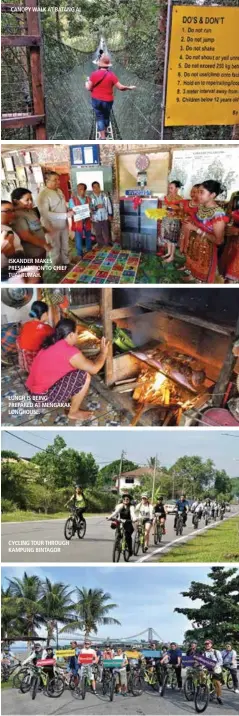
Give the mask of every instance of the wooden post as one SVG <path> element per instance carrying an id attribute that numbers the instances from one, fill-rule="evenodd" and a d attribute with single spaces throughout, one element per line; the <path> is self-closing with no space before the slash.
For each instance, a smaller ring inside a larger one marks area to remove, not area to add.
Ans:
<path id="1" fill-rule="evenodd" d="M 32 79 L 33 106 L 35 115 L 45 115 L 45 113 L 43 83 L 43 78 L 41 62 L 41 51 L 40 46 L 31 46 L 29 50 L 30 56 L 30 63 Z M 40 35 L 40 26 L 38 6 L 37 0 L 25 0 L 26 4 L 26 8 L 28 8 L 27 15 L 27 22 L 28 34 L 35 36 Z M 45 122 L 36 127 L 36 139 L 41 140 L 46 139 L 46 131 Z"/>
<path id="2" fill-rule="evenodd" d="M 108 287 L 101 290 L 101 307 L 103 322 L 103 332 L 106 339 L 110 342 L 110 346 L 108 356 L 105 365 L 105 382 L 107 386 L 112 385 L 113 381 L 113 327 L 111 317 L 111 313 L 113 306 L 113 289 Z"/>
<path id="3" fill-rule="evenodd" d="M 219 407 L 223 405 L 224 395 L 237 359 L 232 352 L 233 345 L 235 341 L 239 335 L 239 316 L 238 318 L 235 333 L 231 338 L 225 360 L 221 369 L 219 377 L 215 385 L 213 392 L 212 403 L 213 407 Z"/>

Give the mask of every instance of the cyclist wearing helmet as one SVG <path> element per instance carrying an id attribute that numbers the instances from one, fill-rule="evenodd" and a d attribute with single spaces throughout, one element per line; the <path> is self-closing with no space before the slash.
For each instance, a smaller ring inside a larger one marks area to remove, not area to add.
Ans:
<path id="1" fill-rule="evenodd" d="M 157 498 L 157 499 L 153 509 L 154 515 L 154 525 L 156 522 L 157 517 L 159 517 L 161 526 L 164 534 L 165 534 L 165 528 L 166 514 L 165 507 L 163 501 L 163 497 L 161 496 Z"/>
<path id="2" fill-rule="evenodd" d="M 37 660 L 44 658 L 46 653 L 43 646 L 39 643 L 33 643 L 31 653 L 23 663 L 24 665 L 28 663 L 32 663 L 36 665 Z"/>
<path id="3" fill-rule="evenodd" d="M 185 527 L 187 520 L 187 515 L 189 507 L 189 504 L 186 498 L 186 494 L 183 494 L 176 502 L 176 507 L 177 511 L 175 516 L 174 525 L 174 529 L 176 528 L 177 514 L 180 513 L 183 515 L 183 524 Z"/>
<path id="4" fill-rule="evenodd" d="M 133 505 L 131 503 L 130 495 L 126 494 L 122 496 L 122 500 L 116 507 L 114 511 L 111 516 L 106 519 L 110 520 L 115 519 L 120 519 L 124 521 L 123 528 L 125 532 L 125 536 L 127 545 L 129 551 L 129 555 L 132 556 L 133 552 L 132 545 L 132 535 L 134 531 L 133 523 L 135 520 L 135 513 Z"/>
<path id="5" fill-rule="evenodd" d="M 141 497 L 141 501 L 136 505 L 135 509 L 136 519 L 141 520 L 145 528 L 145 549 L 147 552 L 149 545 L 150 531 L 151 531 L 153 520 L 153 508 L 149 500 L 147 493 L 143 493 Z"/>

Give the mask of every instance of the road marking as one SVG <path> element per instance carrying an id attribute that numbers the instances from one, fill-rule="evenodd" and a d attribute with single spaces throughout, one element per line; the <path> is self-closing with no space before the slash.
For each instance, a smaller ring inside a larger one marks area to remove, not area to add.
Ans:
<path id="1" fill-rule="evenodd" d="M 189 538 L 193 536 L 195 537 L 199 534 L 203 533 L 209 529 L 219 525 L 226 521 L 235 517 L 239 515 L 239 511 L 234 514 L 227 517 L 222 521 L 218 522 L 214 522 L 198 530 L 194 530 L 194 531 L 188 534 L 175 539 L 166 545 L 162 547 L 158 548 L 152 552 L 151 552 L 137 560 L 135 563 L 142 563 L 147 561 L 155 555 L 168 551 L 172 548 L 171 547 L 181 542 L 187 542 Z"/>

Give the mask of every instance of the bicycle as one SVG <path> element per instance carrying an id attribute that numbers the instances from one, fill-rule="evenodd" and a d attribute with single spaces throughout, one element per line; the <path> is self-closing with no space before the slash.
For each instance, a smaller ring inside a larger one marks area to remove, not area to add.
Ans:
<path id="1" fill-rule="evenodd" d="M 115 538 L 114 542 L 112 559 L 114 563 L 119 561 L 122 553 L 125 562 L 129 562 L 130 556 L 129 549 L 127 544 L 125 531 L 124 526 L 125 521 L 120 519 L 112 519 L 112 528 L 115 529 Z"/>
<path id="2" fill-rule="evenodd" d="M 138 664 L 134 666 L 130 666 L 128 671 L 127 674 L 127 688 L 129 693 L 132 693 L 133 697 L 140 696 L 143 692 L 144 686 L 143 673 L 141 668 Z"/>
<path id="3" fill-rule="evenodd" d="M 186 676 L 184 684 L 184 692 L 185 698 L 189 701 L 193 701 L 194 699 L 197 682 L 198 673 L 197 672 L 197 668 L 193 668 L 187 669 L 187 671 Z"/>
<path id="4" fill-rule="evenodd" d="M 197 529 L 199 524 L 199 520 L 198 513 L 195 513 L 193 514 L 192 523 L 194 527 L 194 529 Z"/>
<path id="5" fill-rule="evenodd" d="M 142 553 L 146 553 L 145 534 L 145 527 L 143 521 L 138 521 L 137 527 L 135 531 L 134 543 L 133 552 L 135 556 L 137 556 L 140 548 L 142 549 Z"/>
<path id="6" fill-rule="evenodd" d="M 184 524 L 183 515 L 181 512 L 177 512 L 176 520 L 175 522 L 175 526 L 176 536 L 181 535 L 183 534 L 183 530 Z"/>
<path id="7" fill-rule="evenodd" d="M 154 690 L 158 690 L 159 686 L 159 678 L 157 670 L 155 666 L 149 666 L 148 664 L 145 668 L 144 673 L 144 682 L 150 686 Z"/>
<path id="8" fill-rule="evenodd" d="M 161 542 L 163 533 L 163 527 L 161 523 L 161 518 L 158 516 L 156 516 L 154 524 L 154 542 L 155 546 Z"/>
<path id="9" fill-rule="evenodd" d="M 118 659 L 110 659 L 106 660 L 103 660 L 103 664 L 102 687 L 102 692 L 104 696 L 108 694 L 111 702 L 113 701 L 116 690 L 117 680 L 117 671 L 122 665 L 122 659 L 116 660 Z"/>
<path id="10" fill-rule="evenodd" d="M 86 531 L 86 521 L 82 514 L 79 515 L 76 508 L 72 507 L 71 511 L 72 515 L 66 520 L 64 527 L 64 534 L 66 541 L 70 541 L 76 532 L 79 539 L 83 539 L 85 535 Z"/>
<path id="11" fill-rule="evenodd" d="M 163 697 L 167 686 L 169 686 L 174 690 L 177 686 L 177 678 L 175 669 L 173 665 L 167 664 L 164 668 L 164 674 L 162 678 L 162 682 L 160 692 L 160 696 Z"/>
<path id="12" fill-rule="evenodd" d="M 206 510 L 204 512 L 203 518 L 204 517 L 205 522 L 205 526 L 207 526 L 211 521 L 211 517 L 210 513 Z"/>
<path id="13" fill-rule="evenodd" d="M 44 670 L 43 666 L 37 665 L 32 667 L 32 672 L 31 677 L 29 682 L 29 675 L 26 676 L 21 683 L 20 688 L 21 692 L 25 693 L 30 690 L 32 700 L 35 700 L 38 691 L 43 688 L 49 697 L 53 698 L 57 698 L 61 696 L 65 688 L 63 678 L 56 674 L 53 678 L 49 678 L 49 676 Z"/>
<path id="14" fill-rule="evenodd" d="M 234 688 L 234 686 L 231 671 L 230 673 L 230 668 L 224 666 L 222 670 L 222 684 L 227 686 L 228 691 L 229 690 L 233 690 Z"/>
<path id="15" fill-rule="evenodd" d="M 197 713 L 203 713 L 207 708 L 210 700 L 212 701 L 216 695 L 215 687 L 212 674 L 208 672 L 206 668 L 199 667 L 198 674 L 195 685 L 194 701 L 195 709 Z"/>
<path id="16" fill-rule="evenodd" d="M 19 661 L 18 663 L 11 666 L 10 664 L 2 662 L 1 667 L 1 681 L 3 682 L 7 682 L 11 677 L 16 669 L 18 669 L 20 665 L 21 667 L 21 662 Z"/>

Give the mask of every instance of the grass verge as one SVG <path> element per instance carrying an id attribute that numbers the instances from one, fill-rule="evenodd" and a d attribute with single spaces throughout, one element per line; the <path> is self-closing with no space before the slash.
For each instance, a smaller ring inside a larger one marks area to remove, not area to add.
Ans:
<path id="1" fill-rule="evenodd" d="M 160 563 L 165 562 L 230 562 L 239 562 L 239 516 L 226 521 L 214 528 L 211 528 L 203 534 L 196 537 L 184 544 L 180 544 L 171 549 L 168 553 L 159 558 Z"/>
<path id="2" fill-rule="evenodd" d="M 2 523 L 5 522 L 19 522 L 32 521 L 45 520 L 62 519 L 66 519 L 70 515 L 69 511 L 65 511 L 51 514 L 45 514 L 41 513 L 39 514 L 29 511 L 25 511 L 18 510 L 8 513 L 2 513 L 1 518 Z M 85 518 L 94 516 L 100 516 L 104 517 L 104 513 L 86 513 Z"/>

